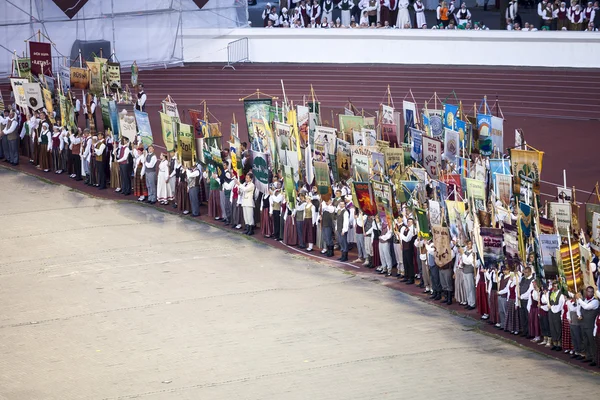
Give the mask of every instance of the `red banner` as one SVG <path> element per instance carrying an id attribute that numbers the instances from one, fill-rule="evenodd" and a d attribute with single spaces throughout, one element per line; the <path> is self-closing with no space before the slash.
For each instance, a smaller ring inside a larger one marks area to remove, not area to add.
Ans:
<path id="1" fill-rule="evenodd" d="M 463 194 L 461 178 L 460 174 L 448 174 L 443 176 L 443 181 L 447 186 L 448 199 L 456 201 L 462 200 L 464 199 Z"/>
<path id="2" fill-rule="evenodd" d="M 377 215 L 377 207 L 376 203 L 370 183 L 364 182 L 353 182 L 354 187 L 357 201 L 358 201 L 358 206 L 362 211 L 365 215 L 372 216 Z"/>
<path id="3" fill-rule="evenodd" d="M 36 76 L 40 74 L 48 76 L 52 76 L 52 68 L 51 45 L 50 43 L 36 42 L 31 41 L 29 42 L 31 65 L 31 70 L 32 74 Z"/>
<path id="4" fill-rule="evenodd" d="M 72 19 L 78 12 L 87 2 L 89 0 L 53 0 L 54 3 L 67 15 L 69 19 Z"/>

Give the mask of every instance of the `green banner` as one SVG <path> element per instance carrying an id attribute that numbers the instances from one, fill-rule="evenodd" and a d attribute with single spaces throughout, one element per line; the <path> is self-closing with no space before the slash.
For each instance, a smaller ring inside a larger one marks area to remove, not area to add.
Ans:
<path id="1" fill-rule="evenodd" d="M 284 185 L 287 202 L 287 206 L 289 210 L 293 210 L 295 207 L 295 201 L 296 195 L 294 179 L 293 173 L 293 169 L 289 166 L 284 166 Z"/>

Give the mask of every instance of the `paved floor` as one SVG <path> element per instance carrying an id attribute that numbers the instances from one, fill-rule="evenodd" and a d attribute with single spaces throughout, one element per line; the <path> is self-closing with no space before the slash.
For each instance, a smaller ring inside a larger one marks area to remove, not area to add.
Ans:
<path id="1" fill-rule="evenodd" d="M 0 167 L 0 305 L 0 400 L 81 399 L 347 399 L 530 398 L 537 397 L 570 398 L 597 395 L 598 376 L 478 333 L 475 323 L 364 279 L 214 228 L 141 205 L 95 199 Z M 509 387 L 520 395 L 509 395 Z"/>

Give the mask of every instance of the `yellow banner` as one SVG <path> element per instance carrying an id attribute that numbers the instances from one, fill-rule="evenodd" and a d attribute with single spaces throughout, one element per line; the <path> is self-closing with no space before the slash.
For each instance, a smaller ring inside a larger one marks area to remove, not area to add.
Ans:
<path id="1" fill-rule="evenodd" d="M 539 194 L 540 190 L 540 179 L 542 167 L 543 152 L 513 149 L 510 151 L 511 161 L 511 165 L 513 176 L 513 191 L 515 195 L 521 195 L 521 187 L 526 185 L 531 186 L 536 194 Z"/>
<path id="2" fill-rule="evenodd" d="M 296 150 L 298 154 L 298 160 L 301 161 L 302 159 L 302 151 L 300 147 L 300 139 L 298 129 L 297 119 L 297 115 L 295 110 L 290 110 L 288 113 L 287 119 L 287 123 L 291 126 L 291 129 L 296 140 Z"/>
<path id="3" fill-rule="evenodd" d="M 191 125 L 179 123 L 178 125 L 179 129 L 178 138 L 178 152 L 181 163 L 185 161 L 193 162 L 194 152 L 194 139 L 193 126 Z"/>
<path id="4" fill-rule="evenodd" d="M 45 106 L 47 111 L 47 115 L 52 123 L 56 122 L 55 121 L 53 115 L 53 110 L 52 95 L 50 91 L 44 88 L 43 89 L 43 94 Z"/>

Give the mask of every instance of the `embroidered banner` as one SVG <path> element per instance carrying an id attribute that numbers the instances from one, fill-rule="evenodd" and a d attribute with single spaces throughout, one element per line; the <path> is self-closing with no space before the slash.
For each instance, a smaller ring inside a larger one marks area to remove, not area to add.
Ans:
<path id="1" fill-rule="evenodd" d="M 181 163 L 186 161 L 193 162 L 193 155 L 194 141 L 193 126 L 191 125 L 179 123 L 178 128 L 179 133 L 178 136 L 178 142 L 177 149 Z"/>
<path id="2" fill-rule="evenodd" d="M 366 182 L 353 182 L 354 189 L 356 196 L 357 204 L 360 209 L 366 215 L 371 216 L 375 216 L 377 213 L 377 208 L 376 203 L 370 183 Z"/>
<path id="3" fill-rule="evenodd" d="M 542 168 L 542 164 L 543 152 L 523 150 L 511 149 L 510 152 L 513 181 L 513 190 L 515 195 L 521 195 L 521 186 L 528 186 L 532 187 L 535 193 L 539 195 L 540 189 L 540 179 Z"/>
<path id="4" fill-rule="evenodd" d="M 437 178 L 441 167 L 442 143 L 438 140 L 425 136 L 423 139 L 423 166 L 431 177 Z"/>
<path id="5" fill-rule="evenodd" d="M 135 140 L 135 138 L 137 131 L 135 118 L 133 115 L 129 114 L 125 111 L 118 114 L 120 131 L 121 135 L 127 137 L 131 143 Z"/>
<path id="6" fill-rule="evenodd" d="M 49 43 L 29 41 L 29 46 L 31 62 L 31 72 L 34 76 L 38 76 L 40 74 L 48 76 L 53 76 L 52 69 L 52 65 L 51 44 Z"/>
<path id="7" fill-rule="evenodd" d="M 444 147 L 444 156 L 447 161 L 452 163 L 456 163 L 456 158 L 459 154 L 460 144 L 459 137 L 459 133 L 456 131 L 448 129 L 445 130 Z"/>
<path id="8" fill-rule="evenodd" d="M 450 233 L 447 227 L 445 227 L 438 225 L 433 225 L 431 229 L 433 236 L 434 243 L 435 249 L 434 255 L 435 259 L 435 264 L 439 267 L 444 267 L 452 261 L 453 257 L 453 253 L 451 247 L 451 242 Z"/>
<path id="9" fill-rule="evenodd" d="M 173 124 L 172 117 L 162 112 L 159 112 L 161 122 L 161 126 L 163 138 L 164 143 L 167 151 L 170 152 L 174 150 L 175 146 L 174 136 L 173 131 Z"/>
<path id="10" fill-rule="evenodd" d="M 342 180 L 348 180 L 351 176 L 350 162 L 351 160 L 351 152 L 350 143 L 341 139 L 337 139 L 337 154 L 336 159 L 339 178 Z"/>

